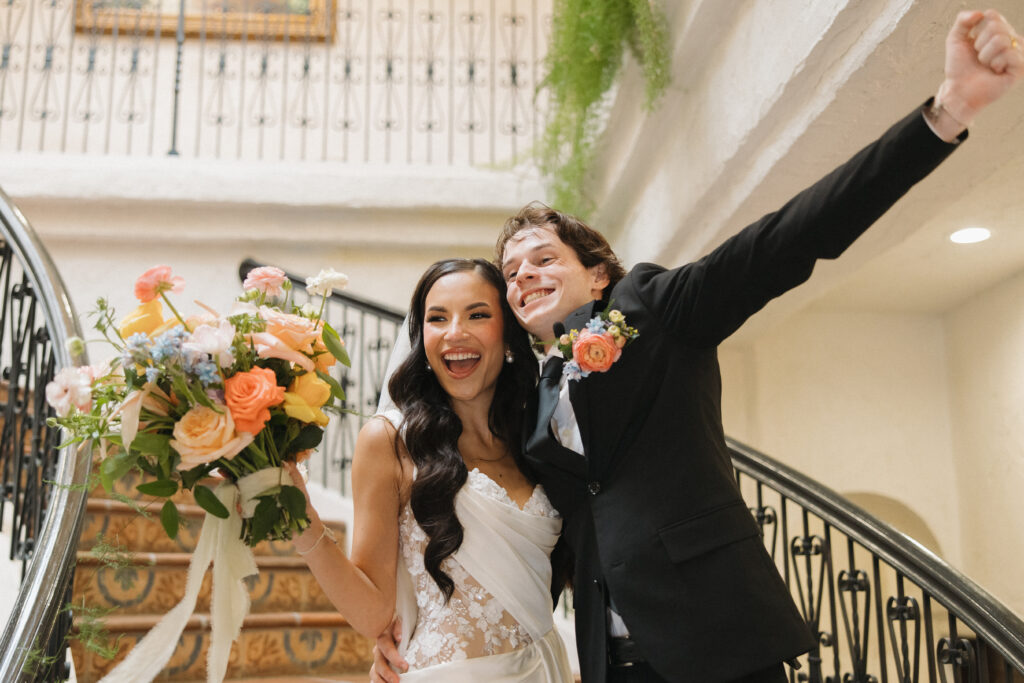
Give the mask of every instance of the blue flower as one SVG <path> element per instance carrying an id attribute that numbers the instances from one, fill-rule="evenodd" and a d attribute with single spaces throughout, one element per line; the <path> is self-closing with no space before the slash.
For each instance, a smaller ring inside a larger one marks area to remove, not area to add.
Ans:
<path id="1" fill-rule="evenodd" d="M 605 322 L 599 316 L 593 318 L 587 323 L 586 328 L 591 332 L 595 334 L 602 334 L 605 330 Z"/>
<path id="2" fill-rule="evenodd" d="M 156 367 L 151 366 L 146 369 L 145 373 L 147 382 L 156 382 L 159 377 L 160 373 L 160 369 Z"/>
<path id="3" fill-rule="evenodd" d="M 589 375 L 591 373 L 583 371 L 574 359 L 563 365 L 563 374 L 570 380 L 578 380 Z"/>
<path id="4" fill-rule="evenodd" d="M 217 365 L 210 359 L 208 358 L 196 364 L 195 371 L 201 383 L 205 386 L 218 382 L 220 378 Z"/>
<path id="5" fill-rule="evenodd" d="M 180 351 L 186 333 L 182 325 L 178 325 L 172 329 L 160 335 L 154 342 L 152 350 L 152 358 L 158 362 L 162 362 L 177 355 Z"/>

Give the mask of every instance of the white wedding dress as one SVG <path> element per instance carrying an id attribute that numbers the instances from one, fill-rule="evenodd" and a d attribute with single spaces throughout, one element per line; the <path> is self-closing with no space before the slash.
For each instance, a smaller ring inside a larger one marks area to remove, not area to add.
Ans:
<path id="1" fill-rule="evenodd" d="M 465 531 L 461 547 L 441 565 L 456 585 L 448 602 L 425 569 L 423 552 L 428 540 L 407 504 L 401 514 L 397 612 L 402 618 L 404 633 L 400 648 L 411 669 L 400 677 L 403 682 L 442 681 L 446 683 L 570 683 L 573 677 L 565 647 L 555 627 L 552 614 L 550 554 L 561 530 L 561 520 L 539 485 L 523 508 L 516 506 L 502 487 L 474 468 L 456 498 L 456 513 Z"/>

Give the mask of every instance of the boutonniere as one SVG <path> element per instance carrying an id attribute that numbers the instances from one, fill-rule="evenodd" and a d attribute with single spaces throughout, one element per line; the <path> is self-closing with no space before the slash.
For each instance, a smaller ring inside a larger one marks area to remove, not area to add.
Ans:
<path id="1" fill-rule="evenodd" d="M 563 367 L 563 374 L 571 380 L 578 380 L 587 376 L 592 372 L 605 372 L 620 358 L 623 348 L 639 336 L 637 329 L 628 325 L 622 312 L 616 309 L 612 309 L 609 307 L 590 320 L 582 330 L 574 329 L 562 335 L 556 343 L 566 361 Z"/>

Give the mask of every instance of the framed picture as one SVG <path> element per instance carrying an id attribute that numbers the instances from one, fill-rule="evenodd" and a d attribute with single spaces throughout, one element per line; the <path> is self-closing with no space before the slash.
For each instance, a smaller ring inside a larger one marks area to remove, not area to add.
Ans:
<path id="1" fill-rule="evenodd" d="M 177 31 L 179 14 L 183 14 L 185 35 L 190 37 L 203 36 L 210 38 L 227 37 L 253 39 L 272 38 L 276 39 L 303 40 L 307 37 L 317 40 L 333 40 L 336 21 L 335 10 L 337 0 L 75 0 L 75 27 L 77 31 L 129 34 L 137 32 L 173 37 Z"/>

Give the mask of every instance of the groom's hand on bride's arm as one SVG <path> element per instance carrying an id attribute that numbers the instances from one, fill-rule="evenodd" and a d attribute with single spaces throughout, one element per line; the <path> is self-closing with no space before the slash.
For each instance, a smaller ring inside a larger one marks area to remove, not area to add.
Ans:
<path id="1" fill-rule="evenodd" d="M 978 113 L 999 98 L 1024 75 L 1024 40 L 998 11 L 990 9 L 985 11 L 963 11 L 958 14 L 945 42 L 945 79 L 939 88 L 928 116 L 929 124 L 939 137 L 951 143 L 972 122 Z"/>
<path id="2" fill-rule="evenodd" d="M 402 634 L 401 618 L 396 617 L 388 629 L 378 636 L 373 652 L 374 656 L 374 664 L 370 671 L 370 677 L 371 683 L 399 683 L 400 679 L 394 669 L 404 672 L 408 670 L 408 664 L 398 652 L 397 645 L 401 640 Z"/>

